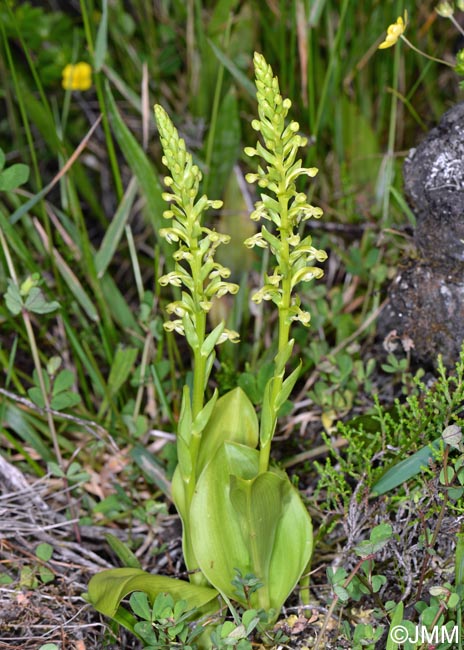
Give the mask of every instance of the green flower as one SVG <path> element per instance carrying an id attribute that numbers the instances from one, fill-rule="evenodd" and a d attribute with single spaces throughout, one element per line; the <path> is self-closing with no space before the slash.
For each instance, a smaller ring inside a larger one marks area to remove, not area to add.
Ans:
<path id="1" fill-rule="evenodd" d="M 199 340 L 205 337 L 205 315 L 210 311 L 213 298 L 219 298 L 228 293 L 235 294 L 238 290 L 238 285 L 222 281 L 230 276 L 230 270 L 215 261 L 214 256 L 219 245 L 228 243 L 230 238 L 202 225 L 203 213 L 210 208 L 219 209 L 222 205 L 221 201 L 211 200 L 205 195 L 198 197 L 200 183 L 202 176 L 200 169 L 193 162 L 192 157 L 167 114 L 161 106 L 157 105 L 154 110 L 164 154 L 162 161 L 168 168 L 171 175 L 165 177 L 164 182 L 169 191 L 163 193 L 163 197 L 170 205 L 170 209 L 164 212 L 163 216 L 171 222 L 170 226 L 160 230 L 159 234 L 171 244 L 177 244 L 177 249 L 173 254 L 175 265 L 174 270 L 158 279 L 161 286 L 183 287 L 182 298 L 168 305 L 167 312 L 180 318 L 164 324 L 165 329 L 183 334 L 190 331 L 196 331 Z M 234 340 L 239 336 L 232 333 L 221 340 Z"/>
<path id="2" fill-rule="evenodd" d="M 309 204 L 306 195 L 296 190 L 296 182 L 301 176 L 314 177 L 318 170 L 313 167 L 306 168 L 298 157 L 299 149 L 307 143 L 306 139 L 298 133 L 300 128 L 298 122 L 290 121 L 287 125 L 286 120 L 291 104 L 290 100 L 282 98 L 277 79 L 261 54 L 254 55 L 259 119 L 252 122 L 253 129 L 261 134 L 262 142 L 258 141 L 255 147 L 247 147 L 244 152 L 251 157 L 258 157 L 263 160 L 256 173 L 247 174 L 246 179 L 263 189 L 250 218 L 255 221 L 265 220 L 273 223 L 276 234 L 263 225 L 260 231 L 245 241 L 247 247 L 269 248 L 276 259 L 277 263 L 271 275 L 265 278 L 265 285 L 252 296 L 252 300 L 257 303 L 271 299 L 279 309 L 281 343 L 288 338 L 288 329 L 291 321 L 298 320 L 305 325 L 309 325 L 309 314 L 299 308 L 298 298 L 292 296 L 292 290 L 301 282 L 321 277 L 324 272 L 311 264 L 315 261 L 322 262 L 327 258 L 326 252 L 313 247 L 311 237 L 307 236 L 302 241 L 299 231 L 300 224 L 310 218 L 320 218 L 323 210 Z"/>

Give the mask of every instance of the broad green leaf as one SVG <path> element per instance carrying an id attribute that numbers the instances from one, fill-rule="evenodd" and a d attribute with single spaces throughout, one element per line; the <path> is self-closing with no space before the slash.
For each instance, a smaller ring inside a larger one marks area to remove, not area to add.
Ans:
<path id="1" fill-rule="evenodd" d="M 100 23 L 98 29 L 95 45 L 94 65 L 96 73 L 100 71 L 106 57 L 107 47 L 108 16 L 108 0 L 102 0 L 102 14 Z"/>
<path id="2" fill-rule="evenodd" d="M 246 446 L 235 443 L 225 443 L 217 452 L 213 461 L 206 466 L 198 481 L 190 510 L 190 526 L 194 553 L 202 571 L 211 584 L 228 597 L 236 599 L 235 589 L 231 583 L 238 567 L 243 574 L 252 573 L 265 584 L 251 596 L 251 605 L 268 610 L 272 608 L 278 612 L 300 578 L 310 558 L 312 547 L 312 530 L 310 518 L 298 494 L 284 473 L 275 471 L 258 474 L 259 452 Z"/>
<path id="3" fill-rule="evenodd" d="M 396 464 L 387 471 L 373 487 L 371 494 L 374 496 L 379 496 L 397 487 L 422 471 L 422 468 L 427 467 L 429 459 L 433 458 L 434 451 L 440 448 L 441 438 L 435 440 L 429 445 L 420 449 L 408 458 Z"/>
<path id="4" fill-rule="evenodd" d="M 220 592 L 235 599 L 235 591 L 231 583 L 235 575 L 235 567 L 239 568 L 243 574 L 253 572 L 249 548 L 244 539 L 240 523 L 230 499 L 230 476 L 231 472 L 229 460 L 231 455 L 240 456 L 240 477 L 247 478 L 255 476 L 258 470 L 259 452 L 242 445 L 236 446 L 230 443 L 218 449 L 213 461 L 206 466 L 198 481 L 191 506 L 189 518 L 192 542 L 195 555 L 201 569 L 208 580 Z M 264 582 L 263 577 L 258 575 L 260 579 Z"/>
<path id="5" fill-rule="evenodd" d="M 268 579 L 270 564 L 274 546 L 277 526 L 281 517 L 284 500 L 284 493 L 285 483 L 277 475 L 270 472 L 266 472 L 250 479 L 245 479 L 232 475 L 230 479 L 230 500 L 241 528 L 242 538 L 245 542 L 250 539 L 250 550 L 251 572 L 265 582 L 263 587 L 258 590 L 259 605 L 269 609 L 270 602 L 269 585 Z"/>
<path id="6" fill-rule="evenodd" d="M 307 567 L 311 558 L 313 546 L 313 536 L 311 519 L 305 506 L 298 492 L 291 483 L 287 475 L 277 470 L 271 470 L 281 475 L 281 480 L 285 483 L 283 512 L 277 528 L 270 568 L 269 583 L 269 588 L 271 599 L 271 605 L 279 612 L 288 597 L 295 588 L 303 573 Z"/>
<path id="7" fill-rule="evenodd" d="M 119 243 L 137 192 L 137 184 L 134 177 L 130 182 L 118 208 L 104 236 L 100 247 L 95 257 L 95 266 L 99 279 L 103 276 L 111 261 Z"/>
<path id="8" fill-rule="evenodd" d="M 0 148 L 0 172 L 3 170 L 5 163 L 6 158 L 3 149 Z"/>
<path id="9" fill-rule="evenodd" d="M 163 226 L 162 215 L 166 208 L 162 195 L 162 190 L 158 175 L 143 150 L 125 124 L 118 111 L 115 101 L 107 83 L 106 88 L 106 95 L 109 114 L 116 139 L 133 173 L 137 179 L 140 188 L 146 200 L 148 213 L 156 235 Z M 169 252 L 166 242 L 163 238 L 159 238 L 161 248 Z"/>
<path id="10" fill-rule="evenodd" d="M 147 594 L 152 601 L 160 593 L 170 593 L 175 600 L 185 600 L 189 609 L 203 607 L 208 604 L 212 610 L 218 608 L 217 591 L 213 588 L 194 585 L 188 582 L 168 577 L 150 574 L 140 569 L 134 568 L 116 568 L 102 571 L 91 578 L 88 587 L 87 599 L 98 611 L 113 618 L 122 599 L 134 591 L 141 591 Z"/>
<path id="11" fill-rule="evenodd" d="M 105 538 L 111 548 L 125 567 L 134 568 L 141 568 L 140 562 L 130 548 L 124 542 L 114 535 L 110 533 L 105 535 Z"/>
<path id="12" fill-rule="evenodd" d="M 108 379 L 108 390 L 111 395 L 115 395 L 127 380 L 131 372 L 138 353 L 137 348 L 126 347 L 128 348 L 118 347 L 115 354 Z"/>
<path id="13" fill-rule="evenodd" d="M 258 443 L 258 421 L 254 407 L 247 396 L 241 388 L 237 387 L 227 393 L 217 400 L 212 413 L 204 430 L 202 436 L 197 464 L 197 478 L 205 466 L 214 456 L 218 448 L 226 441 L 237 442 L 255 448 Z"/>
<path id="14" fill-rule="evenodd" d="M 21 185 L 27 182 L 29 175 L 29 167 L 24 164 L 18 163 L 7 168 L 0 172 L 0 191 L 6 191 L 4 192 L 12 191 Z"/>

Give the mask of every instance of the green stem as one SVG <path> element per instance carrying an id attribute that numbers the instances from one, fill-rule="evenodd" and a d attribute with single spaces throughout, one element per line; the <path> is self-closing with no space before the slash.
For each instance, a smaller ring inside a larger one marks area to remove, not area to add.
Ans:
<path id="1" fill-rule="evenodd" d="M 279 268 L 282 275 L 282 292 L 281 301 L 278 306 L 279 318 L 278 353 L 282 352 L 289 342 L 290 328 L 289 312 L 291 304 L 291 276 L 290 253 L 288 239 L 291 234 L 291 226 L 288 219 L 288 193 L 285 187 L 285 180 L 283 179 L 280 184 L 279 192 L 280 218 L 280 235 L 281 247 L 279 253 Z M 275 377 L 268 407 L 272 410 L 272 429 L 268 439 L 261 445 L 259 457 L 259 474 L 268 471 L 271 445 L 277 422 L 277 416 L 278 410 L 275 405 L 283 383 L 284 373 Z"/>
<path id="2" fill-rule="evenodd" d="M 291 234 L 291 227 L 288 223 L 288 198 L 283 181 L 281 184 L 282 188 L 279 197 L 281 225 L 280 230 L 281 249 L 280 252 L 280 270 L 282 274 L 282 298 L 281 303 L 278 307 L 279 313 L 279 329 L 278 354 L 285 348 L 289 340 L 290 327 L 289 312 L 291 304 L 291 277 L 290 254 L 288 238 Z"/>

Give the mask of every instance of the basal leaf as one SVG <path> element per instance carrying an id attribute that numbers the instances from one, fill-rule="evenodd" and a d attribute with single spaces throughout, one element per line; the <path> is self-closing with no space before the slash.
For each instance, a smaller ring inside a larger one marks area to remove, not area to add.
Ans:
<path id="1" fill-rule="evenodd" d="M 230 500 L 230 464 L 235 464 L 232 458 L 240 459 L 237 475 L 243 478 L 251 478 L 257 474 L 259 457 L 259 452 L 246 446 L 229 443 L 219 448 L 212 462 L 206 466 L 198 481 L 190 510 L 190 532 L 195 556 L 202 571 L 208 580 L 217 590 L 235 599 L 235 591 L 232 585 L 236 566 L 244 574 L 253 572 L 249 546 L 243 534 L 242 525 Z"/>
<path id="2" fill-rule="evenodd" d="M 199 475 L 204 467 L 213 457 L 220 446 L 227 441 L 237 442 L 255 448 L 258 443 L 258 422 L 254 407 L 242 389 L 237 387 L 218 399 L 202 435 L 198 461 L 197 466 Z"/>
<path id="3" fill-rule="evenodd" d="M 236 593 L 232 584 L 237 568 L 244 574 L 253 573 L 264 585 L 251 596 L 252 605 L 259 608 L 274 609 L 278 612 L 297 583 L 309 561 L 312 549 L 312 528 L 310 518 L 297 492 L 284 472 L 271 471 L 258 474 L 259 452 L 246 446 L 235 443 L 226 443 L 217 452 L 213 461 L 206 466 L 198 481 L 190 512 L 190 528 L 194 553 L 202 571 L 211 584 L 221 592 L 230 598 L 236 599 Z"/>
<path id="4" fill-rule="evenodd" d="M 217 597 L 218 593 L 215 589 L 192 584 L 188 582 L 168 577 L 150 574 L 140 569 L 134 568 L 116 568 L 102 571 L 91 578 L 88 587 L 87 600 L 100 612 L 109 617 L 113 617 L 118 609 L 120 601 L 133 591 L 140 591 L 146 593 L 150 599 L 154 600 L 159 593 L 170 593 L 175 600 L 185 600 L 189 609 L 200 608 L 208 605 L 211 612 L 218 607 Z"/>
<path id="5" fill-rule="evenodd" d="M 284 484 L 282 515 L 278 523 L 269 573 L 269 589 L 272 607 L 278 612 L 298 583 L 310 561 L 313 547 L 313 536 L 311 519 L 305 506 L 298 492 L 291 483 L 287 475 L 280 471 L 279 473 Z"/>

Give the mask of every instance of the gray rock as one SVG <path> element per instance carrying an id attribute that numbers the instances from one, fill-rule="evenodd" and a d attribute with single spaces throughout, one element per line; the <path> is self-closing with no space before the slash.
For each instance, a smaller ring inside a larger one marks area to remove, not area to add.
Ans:
<path id="1" fill-rule="evenodd" d="M 382 314 L 381 329 L 384 337 L 396 329 L 399 339 L 413 341 L 412 357 L 420 364 L 427 366 L 436 364 L 438 353 L 442 355 L 445 366 L 452 367 L 458 359 L 462 341 L 464 340 L 464 278 L 461 273 L 453 273 L 443 272 L 425 262 L 414 262 L 408 267 L 401 271 L 389 287 L 389 301 Z"/>
<path id="2" fill-rule="evenodd" d="M 419 146 L 411 151 L 404 164 L 405 192 L 417 219 L 415 238 L 419 259 L 410 261 L 393 281 L 389 289 L 389 302 L 379 321 L 379 334 L 385 339 L 394 331 L 399 339 L 413 343 L 412 355 L 415 360 L 423 365 L 435 365 L 439 352 L 446 366 L 451 367 L 457 361 L 464 337 L 464 102 L 445 113 L 437 127 L 431 130 Z"/>
<path id="3" fill-rule="evenodd" d="M 464 103 L 460 103 L 444 114 L 438 126 L 431 130 L 419 146 L 411 151 L 404 164 L 405 193 L 415 213 L 417 220 L 415 239 L 419 252 L 424 259 L 451 267 L 457 263 L 464 265 L 464 217 Z"/>

